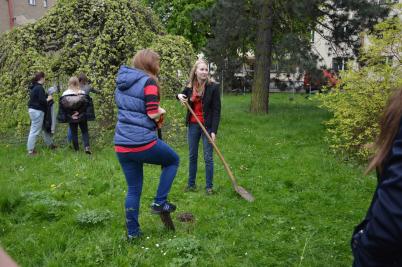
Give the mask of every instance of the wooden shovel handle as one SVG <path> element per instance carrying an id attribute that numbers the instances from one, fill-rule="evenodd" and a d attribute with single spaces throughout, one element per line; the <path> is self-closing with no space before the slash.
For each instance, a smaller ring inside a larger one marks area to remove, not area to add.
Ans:
<path id="1" fill-rule="evenodd" d="M 198 118 L 194 111 L 193 110 L 190 106 L 188 102 L 189 101 L 186 101 L 184 102 L 187 108 L 191 113 L 194 117 L 206 136 L 212 145 L 214 149 L 218 155 L 222 162 L 229 176 L 234 187 L 237 187 L 237 183 L 236 179 L 230 169 L 223 156 L 213 140 L 204 126 Z"/>

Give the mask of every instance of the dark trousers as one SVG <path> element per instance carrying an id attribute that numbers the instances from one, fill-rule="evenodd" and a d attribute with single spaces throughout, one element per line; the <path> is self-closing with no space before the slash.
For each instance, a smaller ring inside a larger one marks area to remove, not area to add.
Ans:
<path id="1" fill-rule="evenodd" d="M 126 216 L 126 224 L 129 235 L 138 235 L 140 232 L 140 228 L 138 220 L 143 181 L 143 164 L 146 163 L 158 165 L 162 165 L 162 171 L 159 180 L 159 184 L 154 201 L 156 204 L 163 204 L 167 199 L 169 193 L 179 165 L 179 157 L 174 150 L 161 140 L 159 138 L 156 144 L 149 149 L 141 152 L 117 153 L 117 157 L 125 175 L 128 188 L 125 202 Z"/>
<path id="2" fill-rule="evenodd" d="M 352 267 L 402 267 L 402 257 L 399 253 L 395 254 L 391 254 L 386 257 L 381 257 L 371 255 L 361 246 L 360 242 L 363 232 L 357 232 L 353 237 L 351 243 L 352 251 L 354 258 Z"/>
<path id="3" fill-rule="evenodd" d="M 86 120 L 85 120 L 78 123 L 69 123 L 69 127 L 71 130 L 72 139 L 73 145 L 75 150 L 79 150 L 78 135 L 78 126 L 79 126 L 81 130 L 84 147 L 89 147 L 89 138 L 88 125 Z"/>

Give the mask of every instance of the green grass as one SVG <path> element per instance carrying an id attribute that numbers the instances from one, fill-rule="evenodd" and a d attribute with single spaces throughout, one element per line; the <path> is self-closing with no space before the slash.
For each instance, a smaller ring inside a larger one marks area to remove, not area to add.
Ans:
<path id="1" fill-rule="evenodd" d="M 40 156 L 33 158 L 27 158 L 24 143 L 0 144 L 0 243 L 21 266 L 173 266 L 186 265 L 209 266 L 350 266 L 352 260 L 349 244 L 352 228 L 363 216 L 368 206 L 375 183 L 374 177 L 363 177 L 361 168 L 355 164 L 342 162 L 329 152 L 328 146 L 324 141 L 325 130 L 322 122 L 329 118 L 329 114 L 317 108 L 315 102 L 298 95 L 290 102 L 286 94 L 275 94 L 270 97 L 270 115 L 253 115 L 248 112 L 250 96 L 224 96 L 221 122 L 217 144 L 240 184 L 255 196 L 256 201 L 250 204 L 236 195 L 221 163 L 215 154 L 215 187 L 217 194 L 208 197 L 203 190 L 192 193 L 184 193 L 187 176 L 187 147 L 184 142 L 176 142 L 173 146 L 181 157 L 181 164 L 170 195 L 170 200 L 178 206 L 178 212 L 192 212 L 195 217 L 195 223 L 181 223 L 174 217 L 177 230 L 173 233 L 165 231 L 158 217 L 150 214 L 149 209 L 157 186 L 160 169 L 154 166 L 146 166 L 140 218 L 144 237 L 133 244 L 125 242 L 124 213 L 123 205 L 126 187 L 124 177 L 113 151 L 112 143 L 106 145 L 94 144 L 92 157 L 73 152 L 65 146 L 53 152 L 39 146 Z M 199 168 L 198 183 L 201 188 L 205 185 L 204 167 L 202 162 Z"/>

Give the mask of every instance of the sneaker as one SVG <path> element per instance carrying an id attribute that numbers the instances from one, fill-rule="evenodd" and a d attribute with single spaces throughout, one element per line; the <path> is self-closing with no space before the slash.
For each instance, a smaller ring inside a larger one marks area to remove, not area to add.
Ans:
<path id="1" fill-rule="evenodd" d="M 37 152 L 34 150 L 30 150 L 32 151 L 28 151 L 28 156 L 32 156 L 32 157 L 37 155 Z"/>
<path id="2" fill-rule="evenodd" d="M 185 188 L 185 192 L 196 192 L 197 190 L 197 189 L 196 185 L 192 185 L 194 186 L 188 186 Z"/>
<path id="3" fill-rule="evenodd" d="M 207 188 L 206 190 L 206 194 L 209 195 L 210 195 L 214 194 L 214 190 L 211 188 Z"/>
<path id="4" fill-rule="evenodd" d="M 49 147 L 49 149 L 54 150 L 58 147 L 54 144 L 51 144 Z"/>
<path id="5" fill-rule="evenodd" d="M 176 206 L 173 204 L 166 201 L 165 203 L 161 204 L 153 203 L 151 206 L 151 212 L 155 214 L 166 213 L 174 212 L 176 210 Z"/>
<path id="6" fill-rule="evenodd" d="M 92 154 L 90 150 L 90 147 L 85 147 L 85 153 L 88 154 Z"/>
<path id="7" fill-rule="evenodd" d="M 138 233 L 130 235 L 127 235 L 127 241 L 130 242 L 134 242 L 136 240 L 140 239 L 142 235 L 142 233 L 140 230 Z"/>

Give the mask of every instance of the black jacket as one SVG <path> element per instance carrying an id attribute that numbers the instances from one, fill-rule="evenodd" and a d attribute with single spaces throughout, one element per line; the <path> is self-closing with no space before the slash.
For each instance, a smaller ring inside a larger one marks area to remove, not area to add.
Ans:
<path id="1" fill-rule="evenodd" d="M 60 123 L 77 123 L 86 120 L 93 120 L 95 117 L 93 105 L 91 107 L 92 100 L 89 95 L 83 94 L 77 95 L 66 95 L 62 96 L 59 100 L 59 110 L 57 118 Z M 80 113 L 79 114 L 77 119 L 73 119 L 72 115 L 76 112 Z"/>
<path id="2" fill-rule="evenodd" d="M 208 131 L 217 134 L 220 121 L 221 105 L 220 95 L 219 84 L 211 82 L 206 85 L 202 100 L 203 114 L 205 125 Z M 192 92 L 193 88 L 186 87 L 182 92 L 182 94 L 186 95 L 190 105 L 193 109 L 193 104 L 191 101 Z M 190 117 L 190 113 L 191 112 L 187 111 L 186 120 L 186 125 L 188 124 Z"/>
<path id="3" fill-rule="evenodd" d="M 28 108 L 29 108 L 46 112 L 47 106 L 47 95 L 42 85 L 38 83 L 34 83 L 29 87 L 30 91 L 30 96 L 28 104 Z"/>
<path id="4" fill-rule="evenodd" d="M 402 184 L 402 123 L 400 123 L 399 131 L 393 142 L 392 147 L 383 166 L 382 174 L 378 174 L 378 184 L 365 219 L 356 227 L 352 241 L 352 248 L 355 254 L 355 262 L 357 254 L 357 261 L 363 262 L 359 266 L 402 266 Z"/>
<path id="5" fill-rule="evenodd" d="M 53 120 L 52 119 L 52 115 L 54 102 L 55 101 L 51 100 L 47 103 L 47 108 L 45 113 L 44 120 L 42 128 L 48 133 L 51 133 Z"/>

